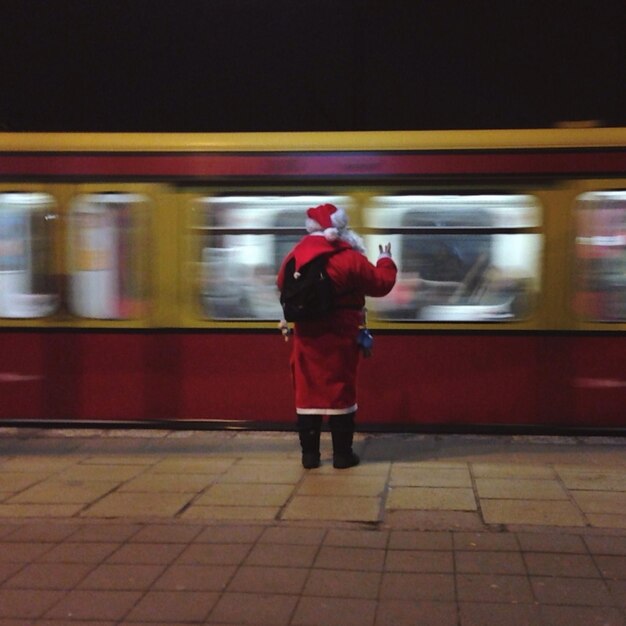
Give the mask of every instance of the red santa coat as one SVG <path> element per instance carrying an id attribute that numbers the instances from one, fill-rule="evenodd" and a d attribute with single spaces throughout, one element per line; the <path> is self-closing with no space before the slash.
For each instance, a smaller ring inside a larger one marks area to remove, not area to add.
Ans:
<path id="1" fill-rule="evenodd" d="M 357 410 L 356 378 L 360 351 L 357 342 L 359 327 L 363 322 L 363 311 L 365 296 L 380 297 L 388 294 L 395 284 L 397 269 L 391 258 L 381 257 L 375 266 L 361 253 L 342 240 L 330 242 L 320 235 L 308 235 L 303 238 L 285 258 L 279 271 L 277 281 L 278 289 L 282 288 L 285 266 L 290 259 L 295 256 L 296 270 L 320 254 L 331 254 L 327 264 L 327 272 L 335 288 L 337 308 L 329 315 L 321 319 L 299 322 L 294 325 L 294 336 L 290 361 L 295 394 L 296 413 L 301 414 L 348 414 Z"/>

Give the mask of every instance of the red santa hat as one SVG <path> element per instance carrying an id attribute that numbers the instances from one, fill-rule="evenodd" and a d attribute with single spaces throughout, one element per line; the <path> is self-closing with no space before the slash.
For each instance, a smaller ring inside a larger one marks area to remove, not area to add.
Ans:
<path id="1" fill-rule="evenodd" d="M 307 213 L 306 228 L 309 233 L 319 232 L 323 232 L 324 237 L 329 241 L 333 241 L 339 239 L 342 231 L 347 227 L 347 216 L 344 210 L 338 208 L 331 204 L 323 204 L 316 207 L 308 208 Z"/>

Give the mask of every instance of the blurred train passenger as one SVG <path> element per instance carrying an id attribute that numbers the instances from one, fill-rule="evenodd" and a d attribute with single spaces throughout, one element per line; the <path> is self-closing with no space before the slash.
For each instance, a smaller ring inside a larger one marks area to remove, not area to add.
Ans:
<path id="1" fill-rule="evenodd" d="M 349 228 L 346 212 L 330 204 L 324 204 L 307 210 L 306 226 L 308 233 L 287 255 L 281 265 L 277 279 L 278 287 L 282 294 L 287 283 L 291 281 L 290 272 L 295 278 L 306 264 L 322 256 L 327 258 L 325 269 L 334 291 L 332 309 L 319 317 L 295 321 L 293 343 L 290 362 L 295 393 L 297 425 L 302 453 L 302 465 L 307 469 L 318 467 L 320 463 L 320 433 L 324 414 L 328 416 L 333 448 L 333 466 L 339 470 L 359 464 L 360 459 L 352 450 L 357 404 L 356 380 L 360 349 L 358 338 L 364 323 L 365 296 L 382 297 L 389 293 L 395 284 L 397 269 L 391 257 L 391 245 L 379 246 L 380 255 L 375 266 L 366 257 L 361 239 Z M 288 323 L 283 320 L 280 324 L 285 331 Z"/>

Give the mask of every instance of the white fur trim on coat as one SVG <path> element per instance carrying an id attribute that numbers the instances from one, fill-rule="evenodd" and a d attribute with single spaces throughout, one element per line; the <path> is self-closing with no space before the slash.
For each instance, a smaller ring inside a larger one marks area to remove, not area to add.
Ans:
<path id="1" fill-rule="evenodd" d="M 356 403 L 350 407 L 342 409 L 316 408 L 296 408 L 296 413 L 300 415 L 340 415 L 353 413 L 357 410 L 358 406 Z"/>

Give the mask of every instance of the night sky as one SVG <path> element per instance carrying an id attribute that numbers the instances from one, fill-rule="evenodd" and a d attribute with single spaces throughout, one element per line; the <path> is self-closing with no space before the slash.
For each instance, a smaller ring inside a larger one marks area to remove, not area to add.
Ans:
<path id="1" fill-rule="evenodd" d="M 0 74 L 0 131 L 262 131 L 549 127 L 560 121 L 597 120 L 605 126 L 626 125 L 626 3 L 622 0 L 515 1 L 511 0 L 183 0 L 120 1 L 0 0 Z"/>

